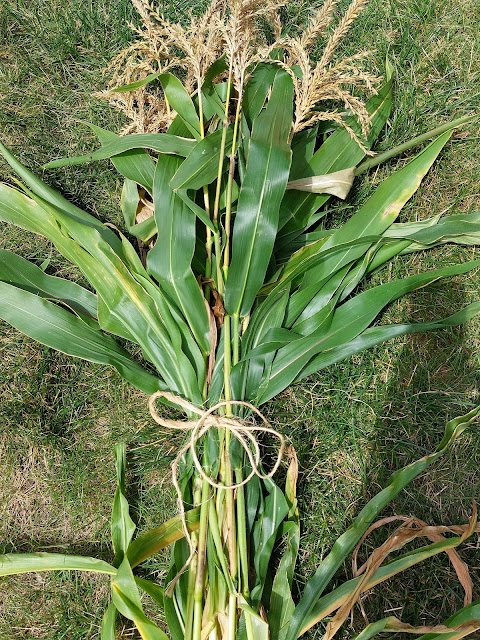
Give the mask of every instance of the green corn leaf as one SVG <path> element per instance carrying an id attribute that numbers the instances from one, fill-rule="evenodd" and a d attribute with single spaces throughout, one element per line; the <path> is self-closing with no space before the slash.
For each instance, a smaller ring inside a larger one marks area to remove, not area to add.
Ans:
<path id="1" fill-rule="evenodd" d="M 135 577 L 135 581 L 138 587 L 139 587 L 153 599 L 155 603 L 159 605 L 163 610 L 164 606 L 164 589 L 155 583 L 150 580 Z"/>
<path id="2" fill-rule="evenodd" d="M 135 82 L 120 86 L 113 89 L 112 88 L 112 92 L 127 92 L 135 90 L 144 86 L 150 83 L 156 79 L 162 74 L 158 73 L 153 73 L 148 75 L 144 78 Z"/>
<path id="3" fill-rule="evenodd" d="M 246 172 L 240 192 L 233 232 L 232 258 L 225 288 L 225 308 L 229 314 L 245 316 L 250 312 L 255 298 L 264 280 L 276 235 L 278 224 L 279 206 L 285 190 L 291 161 L 291 152 L 287 142 L 291 126 L 293 91 L 292 79 L 282 70 L 276 77 L 267 107 L 256 120 L 250 141 Z"/>
<path id="4" fill-rule="evenodd" d="M 127 178 L 124 182 L 121 197 L 121 208 L 127 230 L 130 234 L 135 236 L 146 243 L 157 233 L 157 229 L 154 215 L 153 215 L 139 223 L 136 222 L 137 211 L 140 200 L 137 183 Z M 153 181 L 152 183 L 152 193 L 153 191 Z"/>
<path id="5" fill-rule="evenodd" d="M 120 258 L 104 240 L 102 234 L 89 225 L 66 214 L 62 211 L 40 199 L 36 202 L 5 185 L 0 185 L 0 196 L 4 190 L 8 199 L 5 203 L 0 198 L 0 218 L 6 221 L 43 235 L 50 239 L 64 256 L 80 268 L 97 292 L 100 327 L 134 341 L 143 347 L 146 358 L 156 365 L 160 371 L 164 367 L 169 387 L 181 391 L 185 377 L 191 381 L 190 389 L 195 389 L 198 384 L 197 377 L 186 357 L 176 349 L 172 336 L 179 330 L 165 304 L 160 315 L 154 301 L 128 271 Z M 123 254 L 123 244 L 115 237 L 119 244 L 119 252 Z M 177 372 L 171 377 L 172 363 Z M 185 386 L 183 391 L 187 396 L 188 392 Z"/>
<path id="6" fill-rule="evenodd" d="M 257 400 L 264 402 L 267 395 L 270 399 L 294 381 L 310 360 L 318 354 L 341 346 L 351 341 L 368 327 L 387 304 L 411 291 L 427 285 L 440 278 L 464 273 L 480 265 L 480 261 L 473 261 L 468 263 L 431 271 L 381 285 L 365 291 L 342 305 L 334 312 L 328 330 L 324 332 L 321 325 L 318 331 L 309 336 L 295 340 L 280 349 L 273 363 L 271 377 L 263 396 Z"/>
<path id="7" fill-rule="evenodd" d="M 183 525 L 180 516 L 176 516 L 157 528 L 151 530 L 131 542 L 128 548 L 127 554 L 130 564 L 133 568 L 143 562 L 148 558 L 185 536 Z M 197 531 L 199 524 L 199 509 L 193 509 L 184 513 L 189 531 Z"/>
<path id="8" fill-rule="evenodd" d="M 294 135 L 291 143 L 292 149 L 292 160 L 289 178 L 290 181 L 298 179 L 310 174 L 309 165 L 315 151 L 315 147 L 317 140 L 319 124 L 302 130 Z"/>
<path id="9" fill-rule="evenodd" d="M 64 158 L 55 160 L 44 165 L 43 169 L 49 169 L 92 162 L 110 158 L 131 150 L 140 149 L 150 149 L 163 154 L 172 154 L 186 157 L 194 147 L 196 141 L 164 133 L 157 134 L 133 134 L 125 136 L 119 136 L 114 140 L 105 144 L 99 149 L 89 154 L 71 158 Z"/>
<path id="10" fill-rule="evenodd" d="M 69 238 L 58 234 L 58 224 L 54 233 L 48 235 L 64 255 L 80 267 L 92 285 L 97 290 L 100 326 L 107 330 L 113 329 L 118 330 L 118 323 L 126 328 L 125 336 L 133 340 L 142 347 L 147 359 L 154 363 L 170 389 L 185 395 L 193 394 L 192 401 L 200 404 L 201 398 L 197 375 L 186 355 L 177 349 L 172 341 L 172 336 L 178 333 L 178 327 L 172 317 L 168 305 L 164 304 L 160 314 L 156 302 L 139 282 L 128 269 L 117 253 L 105 242 L 97 230 L 68 216 L 58 209 L 39 200 L 40 204 L 64 229 L 68 230 Z M 120 240 L 120 253 L 123 253 L 123 246 Z"/>
<path id="11" fill-rule="evenodd" d="M 135 148 L 113 156 L 110 158 L 117 171 L 127 179 L 131 180 L 145 188 L 150 193 L 152 193 L 155 168 L 155 162 L 149 154 L 142 148 Z M 116 143 L 121 137 L 114 133 L 88 123 L 86 123 L 93 131 L 97 136 L 101 144 L 104 146 L 110 143 Z"/>
<path id="12" fill-rule="evenodd" d="M 208 403 L 210 407 L 219 402 L 223 392 L 224 384 L 224 328 L 222 328 L 220 332 L 220 337 L 217 348 L 217 353 L 208 395 Z"/>
<path id="13" fill-rule="evenodd" d="M 269 372 L 274 354 L 268 350 L 265 354 L 260 353 L 258 357 L 251 356 L 252 352 L 261 349 L 271 331 L 282 326 L 289 297 L 289 287 L 270 295 L 254 312 L 248 327 L 242 339 L 242 360 L 232 369 L 231 378 L 232 389 L 237 398 L 248 398 L 255 397 L 264 380 L 269 378 Z"/>
<path id="14" fill-rule="evenodd" d="M 76 570 L 93 572 L 107 574 L 115 576 L 117 572 L 116 568 L 103 561 L 96 558 L 52 553 L 20 553 L 0 555 L 0 576 L 6 576 L 31 572 Z"/>
<path id="15" fill-rule="evenodd" d="M 399 253 L 403 254 L 435 247 L 442 243 L 452 242 L 458 244 L 473 245 L 478 243 L 480 227 L 480 212 L 474 212 L 466 215 L 458 214 L 446 216 L 437 215 L 420 222 L 394 223 L 382 235 L 377 237 L 378 242 L 386 243 L 386 246 L 380 248 L 373 261 L 374 265 L 371 270 Z M 316 230 L 316 231 L 300 235 L 291 243 L 292 257 L 308 245 L 324 240 L 332 234 L 332 230 Z M 397 245 L 393 242 L 397 239 Z"/>
<path id="16" fill-rule="evenodd" d="M 249 623 L 255 640 L 270 640 L 269 625 L 265 621 L 246 601 L 241 595 L 239 598 L 239 607 L 244 612 L 245 616 L 249 616 Z"/>
<path id="17" fill-rule="evenodd" d="M 336 541 L 331 551 L 320 564 L 312 578 L 308 581 L 301 598 L 293 613 L 284 640 L 297 640 L 315 605 L 337 571 L 383 508 L 407 485 L 448 449 L 461 434 L 477 417 L 480 412 L 480 407 L 477 407 L 465 415 L 454 419 L 447 423 L 444 436 L 434 453 L 427 455 L 393 474 L 385 488 L 364 507 L 351 526 Z"/>
<path id="18" fill-rule="evenodd" d="M 0 317 L 23 333 L 45 345 L 67 354 L 94 362 L 113 366 L 126 379 L 138 388 L 150 394 L 164 387 L 160 379 L 149 373 L 133 361 L 129 356 L 111 337 L 91 328 L 70 312 L 29 292 L 0 281 Z"/>
<path id="19" fill-rule="evenodd" d="M 44 271 L 27 260 L 9 251 L 0 249 L 0 280 L 44 298 L 61 301 L 73 309 L 92 318 L 97 318 L 97 300 L 95 295 L 72 281 L 57 277 L 46 275 Z"/>
<path id="20" fill-rule="evenodd" d="M 121 251 L 121 246 L 119 241 L 113 231 L 104 225 L 94 217 L 71 203 L 56 191 L 44 183 L 28 169 L 21 164 L 8 150 L 1 142 L 0 145 L 0 152 L 11 167 L 32 191 L 35 195 L 41 198 L 46 202 L 60 209 L 67 215 L 84 223 L 94 228 L 101 234 L 103 239 L 116 251 Z M 1 209 L 8 210 L 12 205 L 16 206 L 16 202 L 12 203 L 6 192 L 9 188 L 11 197 L 14 190 L 4 185 L 0 184 Z"/>
<path id="21" fill-rule="evenodd" d="M 408 251 L 416 251 L 422 248 L 437 246 L 442 243 L 450 242 L 454 243 L 474 245 L 479 243 L 480 235 L 480 212 L 464 215 L 458 214 L 441 218 L 437 222 L 434 218 L 431 224 L 421 225 L 423 227 L 414 232 L 410 229 L 408 223 L 401 225 L 393 225 L 385 232 L 384 237 L 407 238 L 411 243 L 408 248 Z"/>
<path id="22" fill-rule="evenodd" d="M 475 301 L 460 311 L 442 320 L 421 323 L 381 326 L 368 329 L 353 340 L 338 347 L 330 349 L 314 357 L 298 375 L 295 381 L 299 380 L 350 356 L 382 343 L 395 337 L 413 333 L 430 331 L 463 324 L 480 313 L 480 303 Z"/>
<path id="23" fill-rule="evenodd" d="M 200 138 L 200 121 L 194 104 L 192 100 L 182 84 L 175 76 L 169 73 L 164 73 L 158 76 L 166 97 L 173 108 L 177 113 L 179 117 L 196 139 Z"/>
<path id="24" fill-rule="evenodd" d="M 170 187 L 169 183 L 179 164 L 176 158 L 161 155 L 158 160 L 154 183 L 154 194 L 155 216 L 157 228 L 162 229 L 153 248 L 149 252 L 147 262 L 149 273 L 154 275 L 162 288 L 182 312 L 201 350 L 205 353 L 210 352 L 209 321 L 203 294 L 191 268 L 191 264 L 195 248 L 196 237 L 195 228 L 195 218 Z"/>
<path id="25" fill-rule="evenodd" d="M 101 636 L 100 640 L 116 640 L 116 623 L 118 611 L 117 610 L 113 603 L 110 603 L 104 614 L 102 619 L 101 632 Z"/>
<path id="26" fill-rule="evenodd" d="M 289 512 L 289 506 L 282 491 L 275 484 L 272 490 L 266 498 L 262 518 L 255 524 L 254 529 L 258 529 L 258 533 L 253 535 L 258 535 L 258 543 L 255 548 L 254 559 L 254 564 L 256 572 L 256 581 L 251 593 L 251 600 L 252 606 L 257 607 L 261 600 L 265 585 L 265 579 L 268 567 L 277 535 L 278 530 L 282 522 Z"/>
<path id="27" fill-rule="evenodd" d="M 265 103 L 269 91 L 274 83 L 278 73 L 280 72 L 280 67 L 272 63 L 259 63 L 252 73 L 246 85 L 242 102 L 242 111 L 251 130 L 254 122 L 260 113 Z"/>
<path id="28" fill-rule="evenodd" d="M 321 253 L 336 245 L 340 245 L 367 236 L 374 236 L 383 234 L 395 220 L 403 207 L 418 189 L 422 180 L 451 136 L 451 131 L 443 134 L 427 147 L 404 167 L 383 181 L 375 192 L 349 220 L 332 234 L 322 245 Z M 343 253 L 336 254 L 323 262 L 319 268 L 309 271 L 305 276 L 302 286 L 307 286 L 313 281 L 317 281 L 341 268 L 341 267 L 362 255 L 362 248 L 351 247 Z"/>
<path id="29" fill-rule="evenodd" d="M 120 613 L 125 617 L 133 621 L 143 640 L 168 640 L 168 636 L 149 620 L 144 613 L 137 587 L 131 568 L 126 557 L 125 557 L 119 568 L 115 577 L 112 583 L 112 597 L 113 603 Z"/>
<path id="30" fill-rule="evenodd" d="M 211 65 L 207 72 L 201 89 L 202 93 L 204 112 L 204 121 L 208 120 L 216 113 L 220 120 L 223 120 L 225 111 L 225 107 L 216 90 L 213 82 L 217 76 L 227 71 L 228 67 L 226 60 L 226 55 L 223 55 Z"/>
<path id="31" fill-rule="evenodd" d="M 120 565 L 132 539 L 136 527 L 129 514 L 129 507 L 125 492 L 126 451 L 125 443 L 120 443 L 115 446 L 115 461 L 117 477 L 117 487 L 114 498 L 112 510 L 111 531 L 113 545 L 115 553 L 114 566 L 118 567 Z"/>
<path id="32" fill-rule="evenodd" d="M 272 586 L 268 611 L 268 618 L 271 636 L 271 640 L 279 640 L 282 631 L 288 623 L 295 608 L 292 593 L 294 571 L 297 559 L 300 541 L 300 523 L 296 493 L 296 486 L 298 475 L 298 462 L 294 454 L 291 460 L 287 474 L 285 494 L 289 507 L 288 519 L 284 524 L 290 526 L 282 542 L 283 553 L 278 566 Z"/>
<path id="33" fill-rule="evenodd" d="M 129 230 L 131 234 L 142 240 L 145 244 L 149 243 L 152 239 L 158 232 L 154 216 L 151 216 L 145 220 L 140 223 L 133 225 Z"/>
<path id="34" fill-rule="evenodd" d="M 55 218 L 42 208 L 30 198 L 18 190 L 0 182 L 0 221 L 15 225 L 23 229 L 34 233 L 43 235 L 54 241 L 53 238 L 57 240 L 64 237 L 55 222 Z"/>

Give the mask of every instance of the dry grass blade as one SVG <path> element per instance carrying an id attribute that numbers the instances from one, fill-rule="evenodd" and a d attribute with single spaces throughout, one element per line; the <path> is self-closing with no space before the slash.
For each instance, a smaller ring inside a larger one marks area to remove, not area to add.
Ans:
<path id="1" fill-rule="evenodd" d="M 468 523 L 464 525 L 452 526 L 430 526 L 414 518 L 394 517 L 383 519 L 371 526 L 364 536 L 362 540 L 375 529 L 389 522 L 400 519 L 405 521 L 381 546 L 374 550 L 368 559 L 356 573 L 362 577 L 355 589 L 338 610 L 335 616 L 327 625 L 324 640 L 331 640 L 336 634 L 352 610 L 362 592 L 366 590 L 366 586 L 374 573 L 379 568 L 392 552 L 397 551 L 416 538 L 425 537 L 435 542 L 443 540 L 442 533 L 454 533 L 461 536 L 461 542 L 476 532 L 480 532 L 480 526 L 477 522 L 477 508 L 474 502 L 472 515 Z M 466 592 L 465 599 L 466 604 L 471 603 L 471 579 L 467 568 L 457 555 L 458 561 L 449 554 L 451 560 L 459 579 Z M 355 564 L 358 547 L 354 554 Z M 428 633 L 431 631 L 420 631 L 417 633 Z"/>

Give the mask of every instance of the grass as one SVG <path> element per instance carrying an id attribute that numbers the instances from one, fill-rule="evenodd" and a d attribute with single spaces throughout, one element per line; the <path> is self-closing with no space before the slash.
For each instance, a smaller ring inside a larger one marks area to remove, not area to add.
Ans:
<path id="1" fill-rule="evenodd" d="M 124 438 L 129 444 L 129 496 L 140 531 L 161 523 L 174 508 L 168 467 L 174 444 L 170 435 L 162 436 L 148 418 L 145 396 L 127 387 L 115 372 L 63 356 L 32 342 L 2 323 L 0 327 L 0 551 L 56 550 L 110 558 L 109 517 L 114 488 L 113 443 Z M 267 407 L 268 416 L 292 439 L 301 461 L 300 502 L 303 526 L 298 588 L 368 497 L 374 494 L 391 471 L 429 451 L 439 440 L 445 421 L 478 403 L 479 361 L 478 320 L 465 327 L 439 333 L 403 338 L 358 356 L 287 391 Z M 125 21 L 135 19 L 128 0 L 77 3 L 72 0 L 20 0 L 0 6 L 0 138 L 33 170 L 51 158 L 83 153 L 97 144 L 81 119 L 118 131 L 120 117 L 90 93 L 102 87 L 101 68 L 131 37 Z M 347 54 L 360 49 L 375 50 L 371 64 L 380 69 L 387 54 L 395 68 L 394 111 L 377 149 L 386 149 L 447 120 L 478 111 L 480 104 L 480 73 L 478 69 L 480 8 L 475 0 L 395 0 L 373 0 L 355 25 L 343 51 Z M 0 639 L 29 638 L 49 640 L 99 637 L 99 621 L 109 593 L 105 579 L 66 574 L 29 575 L 3 580 L 0 586 Z M 473 426 L 454 450 L 400 496 L 388 513 L 414 514 L 434 524 L 464 522 L 479 491 L 480 431 Z M 434 213 L 466 211 L 480 207 L 480 153 L 477 125 L 470 125 L 453 138 L 402 215 L 403 220 L 421 219 Z M 390 610 L 412 624 L 438 622 L 461 604 L 462 595 L 447 561 L 441 558 L 399 577 L 363 600 L 371 621 Z M 102 218 L 121 225 L 118 210 L 120 182 L 106 162 L 50 172 L 44 178 L 73 201 Z M 480 277 L 474 274 L 420 291 L 389 308 L 384 319 L 399 321 L 441 316 L 478 297 Z M 48 273 L 79 277 L 45 241 L 6 227 L 0 235 L 0 244 L 38 263 L 49 258 Z M 474 249 L 446 249 L 396 261 L 391 275 L 399 275 L 473 256 Z M 360 204 L 391 168 L 406 162 L 404 157 L 372 172 L 358 185 L 344 212 Z M 312 3 L 298 1 L 285 12 L 292 30 L 310 16 Z M 472 565 L 474 584 L 479 584 L 479 554 L 476 540 L 466 544 L 462 555 Z M 165 555 L 150 561 L 145 570 L 163 578 L 169 558 Z M 191 3 L 184 2 L 175 9 L 181 19 Z M 9 171 L 0 159 L 0 178 L 8 180 Z M 134 637 L 128 623 L 118 637 Z M 322 637 L 320 629 L 309 634 L 310 639 Z M 353 623 L 358 630 L 362 622 L 360 613 Z"/>

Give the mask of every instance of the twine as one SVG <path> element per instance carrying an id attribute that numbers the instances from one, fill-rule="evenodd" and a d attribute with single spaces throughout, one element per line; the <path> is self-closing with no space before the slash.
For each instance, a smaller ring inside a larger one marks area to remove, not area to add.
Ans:
<path id="1" fill-rule="evenodd" d="M 180 571 L 167 587 L 166 594 L 171 596 L 176 582 L 190 564 L 196 552 L 188 530 L 182 496 L 178 480 L 178 469 L 181 459 L 186 452 L 190 450 L 194 464 L 200 476 L 213 488 L 227 490 L 235 490 L 247 484 L 255 475 L 262 480 L 271 478 L 276 472 L 280 466 L 285 448 L 285 440 L 282 434 L 275 430 L 261 412 L 253 405 L 244 401 L 221 401 L 206 411 L 197 407 L 188 401 L 167 391 L 158 391 L 149 397 L 149 407 L 150 413 L 155 422 L 165 428 L 183 431 L 191 433 L 189 442 L 181 448 L 171 465 L 172 479 L 177 495 L 179 514 L 191 554 Z M 240 443 L 246 453 L 251 465 L 252 470 L 244 480 L 236 484 L 226 485 L 218 483 L 205 472 L 201 464 L 196 451 L 197 442 L 212 428 L 227 428 Z M 262 474 L 259 468 L 261 461 L 260 446 L 253 432 L 269 433 L 279 440 L 280 444 L 275 464 L 269 473 Z M 198 420 L 171 420 L 160 417 L 156 409 L 156 400 L 161 397 L 187 411 L 200 416 Z M 214 414 L 219 408 L 233 405 L 247 407 L 259 416 L 263 422 L 265 426 L 248 424 L 237 419 L 221 416 Z M 250 441 L 254 452 L 249 445 Z"/>

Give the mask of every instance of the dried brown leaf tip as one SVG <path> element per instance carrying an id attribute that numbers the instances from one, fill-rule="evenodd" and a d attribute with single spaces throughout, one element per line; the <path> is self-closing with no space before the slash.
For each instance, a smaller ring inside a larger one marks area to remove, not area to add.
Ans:
<path id="1" fill-rule="evenodd" d="M 325 630 L 324 640 L 332 640 L 337 633 L 359 599 L 361 594 L 367 591 L 373 586 L 395 574 L 388 574 L 379 580 L 375 580 L 375 573 L 393 552 L 400 550 L 406 545 L 416 539 L 425 537 L 434 543 L 447 541 L 443 534 L 450 533 L 459 536 L 454 542 L 456 547 L 475 532 L 480 532 L 480 526 L 477 521 L 477 507 L 474 502 L 471 516 L 468 523 L 463 525 L 443 526 L 431 526 L 417 518 L 404 516 L 391 516 L 380 520 L 371 525 L 362 537 L 354 551 L 352 560 L 354 577 L 359 579 L 355 588 L 344 598 L 335 615 L 329 622 Z M 373 531 L 388 524 L 399 520 L 403 522 L 388 538 L 384 543 L 374 550 L 363 565 L 359 569 L 357 563 L 358 551 L 365 540 Z M 456 573 L 457 577 L 465 592 L 464 605 L 469 605 L 472 601 L 472 583 L 468 568 L 453 546 L 444 548 Z M 452 630 L 444 626 L 431 627 L 411 627 L 392 617 L 387 619 L 387 625 L 385 630 L 412 633 L 440 633 Z M 478 629 L 478 624 L 474 629 L 468 624 L 469 633 Z M 364 610 L 361 605 L 362 612 L 368 624 Z M 409 567 L 407 563 L 400 571 L 404 570 Z M 459 634 L 458 638 L 465 637 Z"/>

